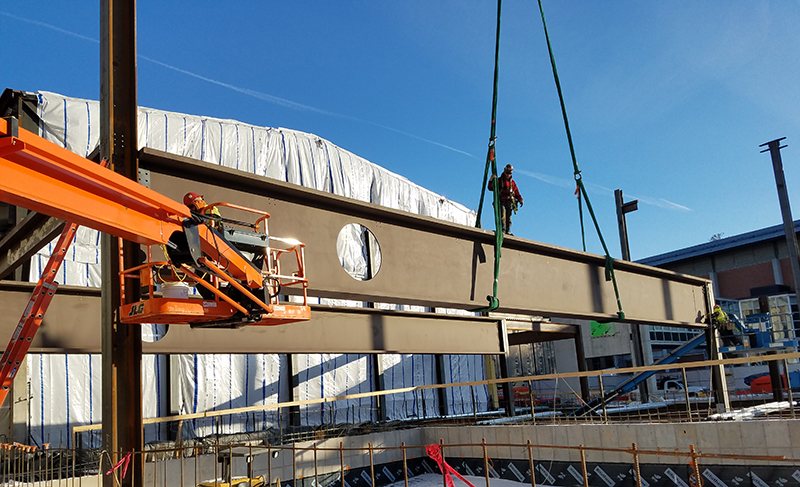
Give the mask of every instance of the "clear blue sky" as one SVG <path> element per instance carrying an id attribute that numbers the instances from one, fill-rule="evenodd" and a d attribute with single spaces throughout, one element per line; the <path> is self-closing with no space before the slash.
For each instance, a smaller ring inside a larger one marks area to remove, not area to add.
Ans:
<path id="1" fill-rule="evenodd" d="M 622 188 L 627 200 L 639 198 L 639 210 L 627 215 L 632 257 L 637 259 L 708 241 L 713 234 L 734 235 L 782 222 L 769 155 L 760 153 L 759 144 L 787 136 L 783 157 L 790 196 L 800 192 L 800 7 L 798 1 L 612 2 L 545 0 L 544 4 L 580 167 L 612 256 L 620 257 L 613 189 Z M 142 106 L 311 132 L 474 210 L 479 198 L 490 126 L 496 5 L 493 1 L 322 1 L 138 2 L 139 102 Z M 499 164 L 511 163 L 526 204 L 514 221 L 513 233 L 521 237 L 575 249 L 582 247 L 570 156 L 537 4 L 531 0 L 506 0 L 503 5 L 497 151 Z M 99 99 L 99 2 L 0 2 L 0 88 L 49 91 L 80 98 Z M 588 251 L 602 253 L 596 234 L 587 220 Z"/>

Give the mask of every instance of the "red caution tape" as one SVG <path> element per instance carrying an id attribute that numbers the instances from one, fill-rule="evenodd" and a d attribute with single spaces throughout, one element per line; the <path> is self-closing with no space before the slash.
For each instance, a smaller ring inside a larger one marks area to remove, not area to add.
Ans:
<path id="1" fill-rule="evenodd" d="M 126 475 L 129 466 L 132 453 L 127 453 L 121 460 L 108 471 L 107 470 L 106 475 L 109 475 L 115 471 L 122 467 L 121 479 L 124 479 Z"/>
<path id="2" fill-rule="evenodd" d="M 445 462 L 442 457 L 440 445 L 434 444 L 426 445 L 426 452 L 429 457 L 435 461 L 436 461 L 440 469 L 443 473 L 445 477 L 445 481 L 448 487 L 454 487 L 454 484 L 450 474 L 451 473 L 457 477 L 466 484 L 471 487 L 476 487 Z"/>

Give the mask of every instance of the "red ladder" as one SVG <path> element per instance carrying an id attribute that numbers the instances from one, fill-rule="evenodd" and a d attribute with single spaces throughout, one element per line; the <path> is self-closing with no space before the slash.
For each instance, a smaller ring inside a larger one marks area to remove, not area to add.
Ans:
<path id="1" fill-rule="evenodd" d="M 57 243 L 44 269 L 13 335 L 0 360 L 0 405 L 3 404 L 21 364 L 31 345 L 33 338 L 42 322 L 45 314 L 59 285 L 55 279 L 70 246 L 74 240 L 79 225 L 75 223 L 66 223 Z M 108 167 L 108 161 L 104 159 L 99 163 L 103 167 Z"/>
<path id="2" fill-rule="evenodd" d="M 42 322 L 48 307 L 58 287 L 58 283 L 55 280 L 57 273 L 74 238 L 78 227 L 76 223 L 68 223 L 65 227 L 32 294 L 27 306 L 7 347 L 2 357 L 2 368 L 0 368 L 0 379 L 2 383 L 0 390 L 0 406 L 4 401 L 20 365 L 31 345 L 33 338 Z"/>

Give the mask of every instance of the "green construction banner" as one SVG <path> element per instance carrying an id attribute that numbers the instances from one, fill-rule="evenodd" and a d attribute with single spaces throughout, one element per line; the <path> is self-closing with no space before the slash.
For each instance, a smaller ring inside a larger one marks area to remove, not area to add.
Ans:
<path id="1" fill-rule="evenodd" d="M 591 321 L 591 337 L 593 338 L 607 336 L 611 336 L 615 334 L 615 323 L 602 323 L 595 321 Z"/>

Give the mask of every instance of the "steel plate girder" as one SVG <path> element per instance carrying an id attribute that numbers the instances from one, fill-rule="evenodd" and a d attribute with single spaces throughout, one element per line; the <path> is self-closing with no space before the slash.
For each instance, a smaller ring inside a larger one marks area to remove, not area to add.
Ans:
<path id="1" fill-rule="evenodd" d="M 277 236 L 294 238 L 306 244 L 305 256 L 310 296 L 466 309 L 486 307 L 493 281 L 493 232 L 455 224 L 382 207 L 150 149 L 144 149 L 140 155 L 140 165 L 150 171 L 151 189 L 179 201 L 186 192 L 193 191 L 205 195 L 207 201 L 226 201 L 270 212 L 270 233 Z M 499 280 L 500 312 L 553 317 L 617 321 L 617 306 L 612 284 L 604 279 L 604 257 L 513 237 L 504 239 Z M 710 281 L 624 261 L 613 261 L 626 322 L 702 328 L 700 319 L 707 311 L 706 294 Z M 337 235 L 349 223 L 362 224 L 374 233 L 380 246 L 382 263 L 375 277 L 368 281 L 356 281 L 342 269 L 336 251 Z"/>
<path id="2" fill-rule="evenodd" d="M 386 311 L 375 309 L 342 308 L 314 306 L 311 321 L 278 326 L 250 326 L 238 329 L 193 329 L 186 325 L 173 325 L 162 340 L 142 343 L 143 353 L 173 354 L 182 353 L 405 353 L 500 354 L 507 350 L 503 320 L 484 317 Z M 98 289 L 64 286 L 58 290 L 30 348 L 30 353 L 100 353 L 100 293 Z M 0 282 L 0 297 L 4 311 L 0 317 L 0 336 L 11 336 L 29 299 L 33 283 Z"/>

